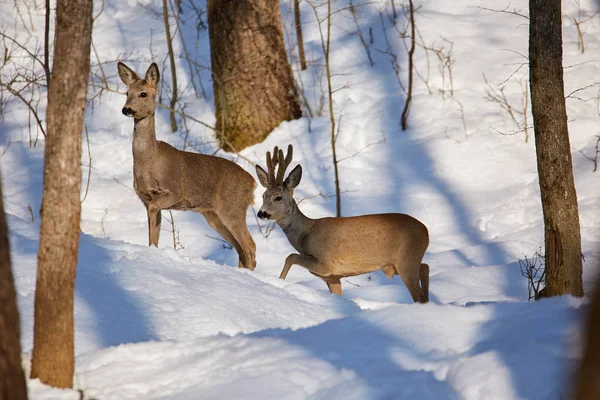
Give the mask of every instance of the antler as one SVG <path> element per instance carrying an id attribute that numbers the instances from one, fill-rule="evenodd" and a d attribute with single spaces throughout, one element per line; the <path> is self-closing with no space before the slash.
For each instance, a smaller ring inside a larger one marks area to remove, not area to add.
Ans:
<path id="1" fill-rule="evenodd" d="M 273 155 L 271 155 L 271 152 L 267 151 L 266 155 L 267 165 L 267 183 L 270 185 L 279 185 L 283 184 L 283 180 L 285 172 L 292 160 L 293 154 L 293 146 L 289 144 L 287 153 L 284 159 L 284 151 L 275 146 L 273 150 Z M 275 174 L 275 168 L 279 165 L 276 177 Z"/>
<path id="2" fill-rule="evenodd" d="M 273 151 L 273 156 L 271 156 L 271 154 L 268 150 L 266 154 L 267 164 L 267 171 L 268 173 L 267 178 L 267 182 L 270 186 L 271 185 L 275 184 L 275 168 L 278 162 L 278 151 L 279 151 L 277 146 L 276 145 Z"/>
<path id="3" fill-rule="evenodd" d="M 284 160 L 284 154 L 282 150 L 279 150 L 278 154 L 279 160 L 279 166 L 276 180 L 276 184 L 280 185 L 283 184 L 283 180 L 285 172 L 292 160 L 293 154 L 293 148 L 291 144 L 288 147 L 286 158 Z"/>

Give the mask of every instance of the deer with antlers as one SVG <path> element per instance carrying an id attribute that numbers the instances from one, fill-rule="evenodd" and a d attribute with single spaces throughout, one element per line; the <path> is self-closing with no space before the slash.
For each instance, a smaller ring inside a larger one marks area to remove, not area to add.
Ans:
<path id="1" fill-rule="evenodd" d="M 118 62 L 118 74 L 128 90 L 126 103 L 122 109 L 123 115 L 134 118 L 133 147 L 133 158 L 134 190 L 147 208 L 149 231 L 149 245 L 158 246 L 161 223 L 161 210 L 189 210 L 201 213 L 206 219 L 209 225 L 237 250 L 239 257 L 239 266 L 253 270 L 255 266 L 255 244 L 247 228 L 246 221 L 246 210 L 253 202 L 253 195 L 256 184 L 252 176 L 234 162 L 220 157 L 181 151 L 164 142 L 156 140 L 155 123 L 155 101 L 158 89 L 159 71 L 155 63 L 151 64 L 143 79 L 123 63 Z"/>
<path id="2" fill-rule="evenodd" d="M 359 275 L 380 269 L 390 278 L 396 274 L 401 277 L 415 302 L 426 303 L 429 297 L 429 265 L 421 263 L 429 242 L 428 231 L 424 224 L 410 216 L 397 213 L 366 215 L 352 217 L 311 219 L 304 215 L 299 209 L 293 197 L 293 190 L 299 184 L 302 173 L 301 165 L 297 165 L 284 180 L 285 171 L 292 160 L 293 148 L 290 144 L 285 158 L 283 151 L 275 147 L 272 155 L 268 151 L 266 156 L 267 172 L 257 164 L 256 170 L 260 183 L 267 189 L 263 195 L 263 204 L 258 214 L 259 218 L 275 220 L 282 229 L 291 244 L 299 253 L 290 254 L 286 259 L 280 278 L 285 279 L 292 265 L 300 265 L 325 281 L 331 293 L 342 295 L 340 278 Z"/>

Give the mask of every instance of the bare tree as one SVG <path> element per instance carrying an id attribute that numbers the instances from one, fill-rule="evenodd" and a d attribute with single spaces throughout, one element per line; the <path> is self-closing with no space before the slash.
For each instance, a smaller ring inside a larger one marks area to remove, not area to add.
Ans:
<path id="1" fill-rule="evenodd" d="M 9 242 L 7 228 L 3 206 L 1 182 L 0 185 L 0 339 L 0 400 L 22 400 L 27 399 L 27 391 L 24 373 L 21 364 L 20 323 L 12 272 L 9 251 Z"/>
<path id="2" fill-rule="evenodd" d="M 561 4 L 561 0 L 530 0 L 530 22 L 529 53 L 531 100 L 536 147 L 538 170 L 545 229 L 545 257 L 546 279 L 545 297 L 568 294 L 583 297 L 581 240 L 577 198 L 574 184 L 563 81 Z"/>
<path id="3" fill-rule="evenodd" d="M 208 14 L 214 96 L 215 100 L 217 136 L 223 148 L 228 151 L 238 151 L 250 145 L 260 142 L 266 138 L 271 131 L 283 121 L 296 119 L 301 116 L 301 108 L 290 65 L 286 54 L 280 13 L 279 2 L 270 0 L 208 0 Z"/>
<path id="4" fill-rule="evenodd" d="M 75 277 L 80 229 L 80 211 L 82 131 L 90 62 L 93 0 L 65 0 L 57 2 L 53 69 L 48 99 L 46 144 L 44 166 L 44 186 L 42 202 L 42 216 L 35 297 L 34 342 L 31 376 L 49 385 L 66 388 L 72 387 L 74 368 L 74 331 L 73 308 Z"/>

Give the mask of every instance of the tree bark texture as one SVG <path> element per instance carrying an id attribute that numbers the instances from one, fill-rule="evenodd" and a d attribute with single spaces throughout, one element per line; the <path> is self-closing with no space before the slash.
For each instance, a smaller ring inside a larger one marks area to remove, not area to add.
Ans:
<path id="1" fill-rule="evenodd" d="M 35 299 L 34 342 L 31 376 L 49 385 L 65 388 L 72 387 L 74 368 L 74 345 L 73 302 L 80 229 L 81 154 L 83 122 L 89 71 L 93 5 L 91 0 L 62 0 L 57 3 L 52 83 L 48 94 L 47 129 L 44 168 L 44 183 L 42 203 L 42 213 Z"/>
<path id="2" fill-rule="evenodd" d="M 263 141 L 273 129 L 283 121 L 296 119 L 301 116 L 301 110 L 291 68 L 286 55 L 278 0 L 208 0 L 208 15 L 214 97 L 215 101 L 217 136 L 223 148 L 228 151 L 239 151 L 246 147 Z"/>
<path id="3" fill-rule="evenodd" d="M 16 295 L 11 267 L 9 242 L 6 221 L 3 206 L 1 183 L 0 184 L 0 400 L 27 400 L 27 391 L 24 373 L 21 364 L 20 323 L 16 300 Z"/>
<path id="4" fill-rule="evenodd" d="M 545 257 L 546 279 L 545 297 L 568 294 L 583 297 L 581 240 L 577 198 L 574 182 L 563 82 L 561 4 L 560 0 L 530 0 L 530 28 L 529 51 L 531 98 L 536 146 L 537 161 L 545 230 Z"/>

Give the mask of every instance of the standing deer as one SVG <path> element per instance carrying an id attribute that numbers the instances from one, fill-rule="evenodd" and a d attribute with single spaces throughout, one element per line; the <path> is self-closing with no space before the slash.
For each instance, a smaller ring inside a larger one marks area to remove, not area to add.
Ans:
<path id="1" fill-rule="evenodd" d="M 190 210 L 203 214 L 209 225 L 237 250 L 239 257 L 239 266 L 253 270 L 255 266 L 255 244 L 247 228 L 246 221 L 246 210 L 253 202 L 253 194 L 256 184 L 252 176 L 235 163 L 220 157 L 181 151 L 164 142 L 156 140 L 155 125 L 155 102 L 159 77 L 159 69 L 153 62 L 148 69 L 144 79 L 140 79 L 136 73 L 124 64 L 119 61 L 118 70 L 120 78 L 127 87 L 127 100 L 122 110 L 123 115 L 134 118 L 133 151 L 134 190 L 147 208 L 149 231 L 149 245 L 158 246 L 161 222 L 161 209 Z"/>
<path id="2" fill-rule="evenodd" d="M 256 170 L 260 183 L 267 189 L 263 195 L 263 204 L 258 214 L 261 219 L 274 219 L 286 235 L 290 243 L 300 254 L 290 254 L 286 259 L 280 278 L 285 279 L 292 265 L 300 265 L 325 281 L 331 293 L 342 295 L 340 279 L 344 277 L 353 276 L 371 272 L 381 269 L 388 277 L 398 274 L 402 278 L 414 301 L 424 303 L 428 302 L 429 266 L 421 262 L 429 242 L 428 231 L 424 225 L 413 217 L 402 214 L 379 214 L 340 218 L 326 218 L 312 219 L 305 216 L 299 209 L 293 197 L 293 190 L 299 184 L 303 170 L 298 164 L 283 181 L 285 170 L 292 161 L 293 149 L 290 144 L 286 157 L 276 146 L 272 157 L 269 151 L 266 156 L 268 173 L 257 164 Z M 275 175 L 277 163 L 279 167 Z"/>

